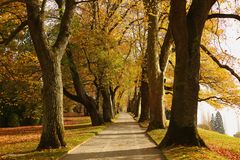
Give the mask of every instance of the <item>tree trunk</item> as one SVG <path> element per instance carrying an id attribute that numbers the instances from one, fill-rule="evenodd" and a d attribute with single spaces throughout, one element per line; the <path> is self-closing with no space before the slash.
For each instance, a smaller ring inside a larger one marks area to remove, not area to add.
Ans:
<path id="1" fill-rule="evenodd" d="M 99 110 L 97 110 L 97 105 L 94 99 L 90 97 L 87 97 L 89 98 L 85 98 L 87 99 L 83 101 L 85 101 L 84 103 L 88 112 L 90 116 L 91 120 L 93 126 L 98 126 L 104 123 L 103 122 L 103 121 L 101 116 L 100 115 Z"/>
<path id="2" fill-rule="evenodd" d="M 116 93 L 120 86 L 115 87 L 114 90 L 110 85 L 109 89 L 111 97 L 111 101 L 113 110 L 113 114 L 114 118 L 117 113 L 117 111 L 116 106 L 117 108 L 115 100 Z"/>
<path id="3" fill-rule="evenodd" d="M 128 98 L 127 111 L 127 112 L 131 112 L 131 99 L 129 94 Z"/>
<path id="4" fill-rule="evenodd" d="M 69 66 L 73 82 L 74 88 L 77 94 L 78 95 L 74 95 L 70 93 L 64 88 L 64 95 L 71 99 L 84 105 L 86 108 L 90 116 L 92 123 L 93 126 L 101 125 L 103 122 L 100 115 L 98 110 L 96 109 L 98 108 L 97 103 L 92 97 L 88 96 L 82 83 L 81 78 L 78 73 L 77 68 L 73 60 L 73 56 L 71 51 L 67 49 L 67 53 L 68 65 Z"/>
<path id="5" fill-rule="evenodd" d="M 135 117 L 138 117 L 139 115 L 139 111 L 140 107 L 139 109 L 140 105 L 139 107 L 140 103 L 141 97 L 139 90 L 138 92 L 139 89 L 137 89 L 135 97 L 133 99 L 133 113 Z"/>
<path id="6" fill-rule="evenodd" d="M 62 83 L 61 68 L 61 64 L 57 57 L 56 56 L 56 60 L 50 60 L 45 61 L 45 65 L 43 71 L 43 87 L 42 91 L 43 97 L 43 127 L 41 139 L 38 148 L 57 148 L 61 146 L 65 146 L 66 144 L 64 140 L 64 135 L 63 114 L 63 98 L 62 87 L 63 89 Z"/>
<path id="7" fill-rule="evenodd" d="M 103 116 L 104 122 L 111 122 L 111 120 L 113 117 L 113 111 L 111 102 L 111 98 L 109 90 L 105 88 L 104 88 L 100 90 L 102 91 L 101 92 L 103 97 Z"/>
<path id="8" fill-rule="evenodd" d="M 203 29 L 208 13 L 212 6 L 215 2 L 215 0 L 204 0 L 206 1 L 193 0 L 188 14 L 186 17 L 186 1 L 171 0 L 171 4 L 170 19 L 170 23 L 176 47 L 176 65 L 175 69 L 173 95 L 170 125 L 166 134 L 163 140 L 160 144 L 160 147 L 164 147 L 174 145 L 199 146 L 205 146 L 204 141 L 200 137 L 197 130 L 197 106 L 198 102 L 199 82 L 200 54 L 200 45 L 201 37 Z"/>
<path id="9" fill-rule="evenodd" d="M 147 70 L 145 58 L 142 65 L 142 74 L 140 90 L 141 96 L 141 111 L 140 115 L 139 122 L 144 122 L 145 120 L 149 120 L 150 113 L 148 112 L 150 111 L 149 108 L 149 90 L 147 76 Z"/>
<path id="10" fill-rule="evenodd" d="M 111 96 L 113 95 L 109 94 L 110 95 L 110 99 L 111 101 L 110 102 L 111 106 L 111 110 L 112 118 L 115 118 L 116 112 L 115 98 Z M 109 93 L 110 93 L 110 92 L 109 91 Z"/>
<path id="11" fill-rule="evenodd" d="M 42 97 L 43 105 L 43 126 L 42 133 L 38 149 L 55 148 L 59 148 L 66 145 L 64 138 L 63 111 L 63 89 L 62 82 L 61 65 L 61 61 L 62 57 L 65 52 L 69 37 L 71 21 L 74 14 L 74 11 L 76 4 L 74 0 L 70 0 L 66 1 L 65 5 L 65 9 L 63 15 L 61 15 L 61 21 L 58 35 L 56 41 L 52 47 L 49 43 L 44 28 L 44 15 L 45 11 L 46 1 L 32 0 L 27 0 L 26 2 L 28 23 L 30 33 L 38 59 L 39 60 L 43 75 L 42 77 L 43 81 Z"/>
<path id="12" fill-rule="evenodd" d="M 148 19 L 148 29 L 147 48 L 146 52 L 147 56 L 148 73 L 149 89 L 149 97 L 150 117 L 150 121 L 148 129 L 149 130 L 160 128 L 165 128 L 165 121 L 166 121 L 164 105 L 163 106 L 164 85 L 164 75 L 162 71 L 161 73 L 159 61 L 159 56 L 157 52 L 158 22 L 158 2 L 157 0 L 153 0 L 151 1 L 144 1 L 145 3 L 145 7 L 147 11 Z"/>

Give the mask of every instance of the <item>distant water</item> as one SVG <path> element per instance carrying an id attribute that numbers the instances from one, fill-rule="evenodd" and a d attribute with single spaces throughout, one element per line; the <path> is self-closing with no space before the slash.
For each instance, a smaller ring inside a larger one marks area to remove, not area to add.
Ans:
<path id="1" fill-rule="evenodd" d="M 238 132 L 240 132 L 240 109 L 238 108 L 233 108 L 228 106 L 220 109 L 216 109 L 209 104 L 205 102 L 201 102 L 199 103 L 198 104 L 198 116 L 197 121 L 198 125 L 202 124 L 210 126 L 210 124 L 211 118 L 213 113 L 215 117 L 217 111 L 219 111 L 221 114 L 223 119 L 223 123 L 225 131 L 225 134 L 232 136 Z"/>

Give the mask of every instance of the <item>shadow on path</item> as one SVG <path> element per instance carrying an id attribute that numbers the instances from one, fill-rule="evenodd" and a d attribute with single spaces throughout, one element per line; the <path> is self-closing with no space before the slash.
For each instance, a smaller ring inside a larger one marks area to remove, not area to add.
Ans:
<path id="1" fill-rule="evenodd" d="M 106 129 L 93 138 L 77 147 L 71 151 L 65 156 L 61 159 L 66 160 L 124 160 L 164 160 L 163 156 L 160 154 L 160 150 L 156 148 L 156 145 L 152 142 L 149 139 L 145 134 L 145 129 L 141 128 L 133 119 L 129 114 L 125 113 L 120 113 L 119 117 L 116 122 L 112 124 Z"/>

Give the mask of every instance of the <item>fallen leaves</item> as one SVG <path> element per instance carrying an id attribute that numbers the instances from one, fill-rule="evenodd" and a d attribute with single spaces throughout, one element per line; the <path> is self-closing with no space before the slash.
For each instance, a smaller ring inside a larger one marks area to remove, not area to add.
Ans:
<path id="1" fill-rule="evenodd" d="M 239 160 L 240 158 L 240 154 L 230 150 L 219 147 L 215 145 L 209 145 L 209 148 L 213 151 L 223 156 L 229 158 L 227 159 L 235 160 Z"/>

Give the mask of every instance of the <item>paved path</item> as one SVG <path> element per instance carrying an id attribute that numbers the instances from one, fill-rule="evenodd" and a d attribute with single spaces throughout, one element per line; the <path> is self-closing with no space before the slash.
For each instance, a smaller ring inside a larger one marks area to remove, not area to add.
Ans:
<path id="1" fill-rule="evenodd" d="M 145 134 L 145 130 L 139 127 L 139 126 L 128 113 L 120 113 L 119 117 L 115 123 L 111 124 L 108 128 L 101 132 L 96 136 L 85 143 L 84 143 L 73 150 L 64 157 L 63 156 L 63 160 L 161 160 L 160 151 L 157 149 L 155 144 L 151 142 Z"/>

